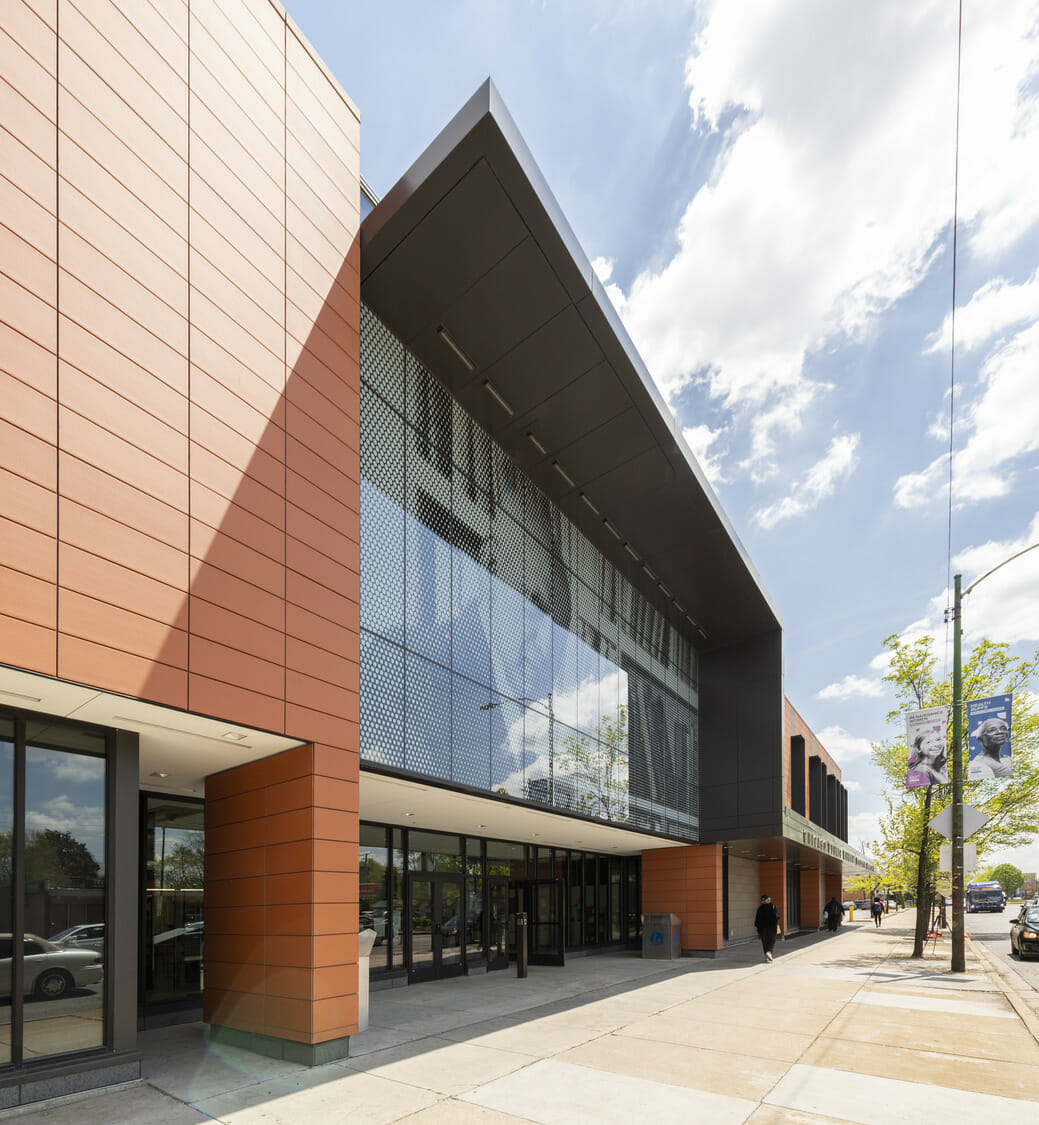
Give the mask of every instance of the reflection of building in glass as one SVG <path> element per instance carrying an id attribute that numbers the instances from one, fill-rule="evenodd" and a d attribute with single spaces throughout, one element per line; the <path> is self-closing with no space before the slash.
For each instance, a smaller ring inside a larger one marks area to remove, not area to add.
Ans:
<path id="1" fill-rule="evenodd" d="M 525 799 L 696 839 L 695 660 L 693 647 L 585 537 L 366 308 L 362 309 L 361 604 L 361 757 L 492 791 L 500 787 Z M 571 781 L 560 782 L 563 747 Z"/>

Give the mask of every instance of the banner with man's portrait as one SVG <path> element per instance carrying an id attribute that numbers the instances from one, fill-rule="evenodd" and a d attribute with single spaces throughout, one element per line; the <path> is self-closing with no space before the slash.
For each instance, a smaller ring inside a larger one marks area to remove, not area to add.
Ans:
<path id="1" fill-rule="evenodd" d="M 906 788 L 911 789 L 949 783 L 946 743 L 948 720 L 948 707 L 940 706 L 908 713 L 906 717 L 908 757 Z"/>
<path id="2" fill-rule="evenodd" d="M 1006 694 L 987 699 L 966 701 L 969 756 L 966 779 L 971 781 L 1010 777 L 1012 772 L 1011 740 L 1012 694 Z"/>

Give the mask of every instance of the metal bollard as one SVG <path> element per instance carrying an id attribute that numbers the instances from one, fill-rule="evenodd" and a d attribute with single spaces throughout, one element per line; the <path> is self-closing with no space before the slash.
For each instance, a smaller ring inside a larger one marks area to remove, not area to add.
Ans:
<path id="1" fill-rule="evenodd" d="M 526 912 L 518 912 L 515 917 L 516 921 L 515 932 L 517 978 L 526 978 L 528 974 L 528 961 L 527 918 Z"/>

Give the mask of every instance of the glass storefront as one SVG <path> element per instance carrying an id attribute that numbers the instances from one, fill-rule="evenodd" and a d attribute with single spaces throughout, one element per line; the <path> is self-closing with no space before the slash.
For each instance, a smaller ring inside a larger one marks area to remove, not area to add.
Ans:
<path id="1" fill-rule="evenodd" d="M 694 842 L 698 831 L 696 654 L 692 646 L 525 475 L 367 308 L 361 307 L 361 759 Z"/>
<path id="2" fill-rule="evenodd" d="M 107 806 L 107 739 L 105 733 L 56 720 L 0 715 L 0 1013 L 0 1065 L 22 1063 L 105 1045 L 105 969 Z"/>
<path id="3" fill-rule="evenodd" d="M 420 830 L 409 830 L 362 823 L 360 830 L 360 929 L 373 928 L 377 937 L 370 961 L 371 974 L 406 974 L 414 981 L 506 967 L 515 953 L 514 913 L 518 910 L 528 912 L 532 963 L 562 964 L 564 951 L 585 947 L 632 946 L 640 937 L 640 857 L 609 856 Z"/>

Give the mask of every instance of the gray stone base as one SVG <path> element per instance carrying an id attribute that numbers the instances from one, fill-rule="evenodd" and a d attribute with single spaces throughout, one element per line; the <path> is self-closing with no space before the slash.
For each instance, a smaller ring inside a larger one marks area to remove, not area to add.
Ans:
<path id="1" fill-rule="evenodd" d="M 0 1111 L 50 1100 L 141 1081 L 141 1055 L 136 1051 L 77 1059 L 73 1062 L 40 1067 L 36 1066 L 11 1073 L 0 1079 Z"/>
<path id="2" fill-rule="evenodd" d="M 308 1066 L 315 1066 L 343 1059 L 349 1056 L 349 1036 L 315 1044 L 310 1044 L 213 1025 L 207 1025 L 207 1037 L 211 1042 L 233 1046 L 269 1057 L 282 1059 Z"/>

